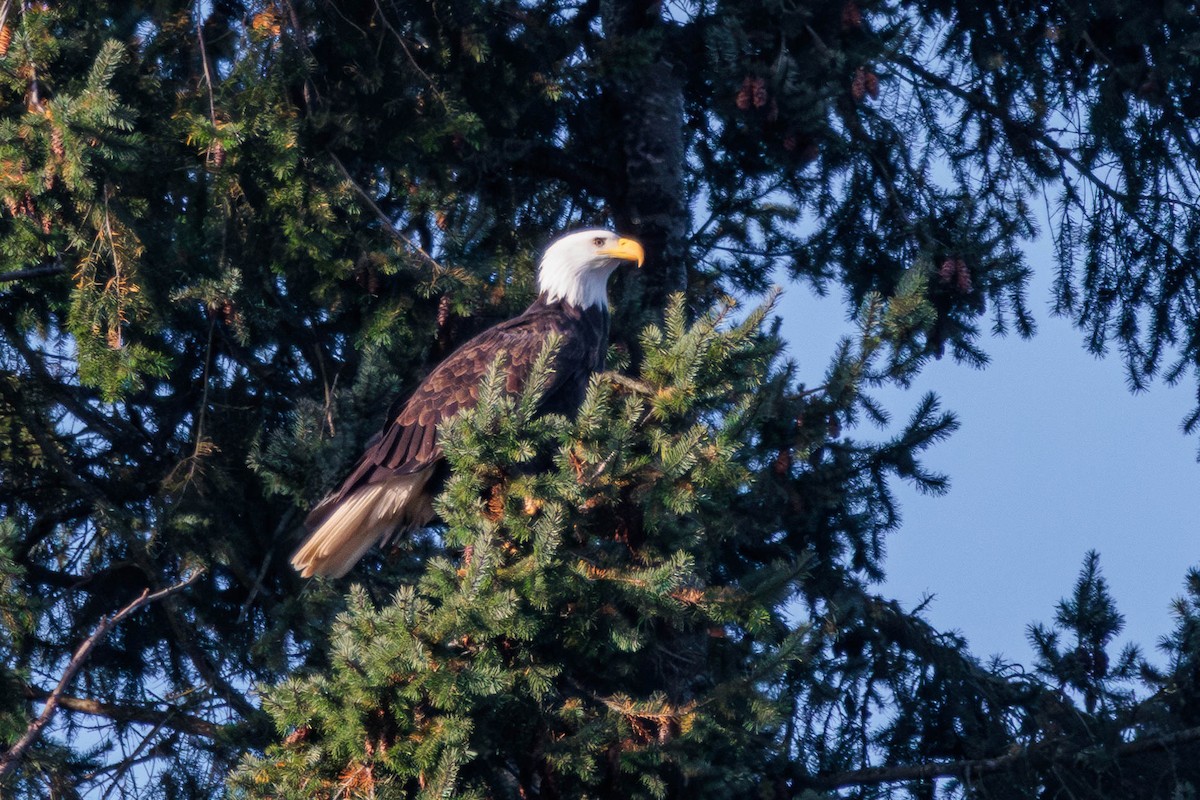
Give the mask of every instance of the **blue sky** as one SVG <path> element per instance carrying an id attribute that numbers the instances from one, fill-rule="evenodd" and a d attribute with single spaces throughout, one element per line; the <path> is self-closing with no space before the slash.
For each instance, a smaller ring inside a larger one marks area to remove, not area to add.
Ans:
<path id="1" fill-rule="evenodd" d="M 1200 563 L 1200 467 L 1195 458 L 1200 441 L 1180 433 L 1180 422 L 1190 407 L 1193 387 L 1158 385 L 1136 396 L 1127 390 L 1119 357 L 1096 358 L 1083 349 L 1081 333 L 1049 313 L 1051 265 L 1046 244 L 1040 242 L 1028 252 L 1035 274 L 1028 296 L 1040 329 L 1034 339 L 988 338 L 983 343 L 992 363 L 980 371 L 947 358 L 929 365 L 911 389 L 875 393 L 896 420 L 904 420 L 925 391 L 935 391 L 962 424 L 953 437 L 929 450 L 925 464 L 951 476 L 951 491 L 942 497 L 927 497 L 899 486 L 904 524 L 888 541 L 887 582 L 880 590 L 911 609 L 927 594 L 936 596 L 925 613 L 936 628 L 962 632 L 978 657 L 1000 655 L 1028 666 L 1032 657 L 1025 630 L 1030 622 L 1052 623 L 1055 604 L 1071 590 L 1087 550 L 1099 550 L 1102 570 L 1127 624 L 1122 640 L 1136 642 L 1158 662 L 1155 644 L 1172 626 L 1169 603 L 1182 592 L 1186 568 Z M 817 298 L 805 286 L 789 286 L 780 307 L 789 351 L 809 385 L 818 383 L 838 339 L 850 330 L 842 297 Z M 854 433 L 865 438 L 877 434 L 868 427 Z"/>

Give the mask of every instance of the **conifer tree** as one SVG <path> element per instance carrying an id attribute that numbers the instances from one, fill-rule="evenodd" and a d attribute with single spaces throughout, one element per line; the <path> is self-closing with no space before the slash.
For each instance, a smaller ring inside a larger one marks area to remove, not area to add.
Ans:
<path id="1" fill-rule="evenodd" d="M 1043 654 L 1034 674 L 973 658 L 963 642 L 875 592 L 887 539 L 901 521 L 891 485 L 905 479 L 934 494 L 948 485 L 920 457 L 956 426 L 932 395 L 889 437 L 864 424 L 888 418 L 870 390 L 910 380 L 931 357 L 986 363 L 985 329 L 1031 333 L 1020 244 L 1036 230 L 1035 200 L 1051 198 L 1058 310 L 1076 320 L 1091 351 L 1120 350 L 1133 385 L 1194 378 L 1200 359 L 1196 304 L 1196 13 L 1191 4 L 930 2 L 710 0 L 685 5 L 605 0 L 246 0 L 114 2 L 0 0 L 0 794 L 17 797 L 206 797 L 243 793 L 521 796 L 819 796 L 824 792 L 923 797 L 954 790 L 977 797 L 1186 797 L 1198 785 L 1197 576 L 1191 573 L 1160 667 L 1108 650 L 1121 621 L 1092 556 L 1052 627 L 1033 629 Z M 340 475 L 396 399 L 460 342 L 529 302 L 535 254 L 557 230 L 580 224 L 609 224 L 647 240 L 647 270 L 616 285 L 612 372 L 598 378 L 578 419 L 535 417 L 536 384 L 520 399 L 497 396 L 446 432 L 455 473 L 438 502 L 444 525 L 366 560 L 347 583 L 300 582 L 285 565 L 304 513 Z M 821 366 L 780 361 L 766 319 L 716 313 L 726 296 L 759 297 L 778 279 L 840 293 L 860 329 Z"/>

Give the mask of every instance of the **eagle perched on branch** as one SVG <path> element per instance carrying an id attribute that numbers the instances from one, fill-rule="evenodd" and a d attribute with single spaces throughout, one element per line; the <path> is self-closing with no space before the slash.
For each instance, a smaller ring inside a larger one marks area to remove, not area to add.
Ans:
<path id="1" fill-rule="evenodd" d="M 581 403 L 591 374 L 602 368 L 608 330 L 607 279 L 622 262 L 643 263 L 644 251 L 640 243 L 605 230 L 582 230 L 562 236 L 547 248 L 538 266 L 538 298 L 521 315 L 478 334 L 444 360 L 422 381 L 393 420 L 389 421 L 373 445 L 364 452 L 342 484 L 315 507 L 304 522 L 310 533 L 290 561 L 302 576 L 342 577 L 376 543 L 424 526 L 432 519 L 433 479 L 444 459 L 437 438 L 437 426 L 477 402 L 480 382 L 497 357 L 507 371 L 507 392 L 519 394 L 548 337 L 557 333 L 561 342 L 553 360 L 551 380 L 540 405 L 543 412 L 573 414 Z"/>

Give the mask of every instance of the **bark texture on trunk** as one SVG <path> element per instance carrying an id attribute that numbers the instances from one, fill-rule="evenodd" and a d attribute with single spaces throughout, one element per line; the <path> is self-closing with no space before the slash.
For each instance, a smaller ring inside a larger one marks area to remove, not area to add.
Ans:
<path id="1" fill-rule="evenodd" d="M 620 152 L 624 162 L 622 194 L 614 199 L 614 215 L 617 226 L 634 232 L 647 249 L 643 303 L 660 308 L 668 293 L 687 290 L 687 237 L 689 217 L 684 180 L 685 150 L 683 84 L 669 56 L 669 24 L 663 19 L 661 3 L 653 0 L 602 0 L 601 13 L 606 40 L 624 58 L 612 71 L 609 92 L 620 123 Z"/>

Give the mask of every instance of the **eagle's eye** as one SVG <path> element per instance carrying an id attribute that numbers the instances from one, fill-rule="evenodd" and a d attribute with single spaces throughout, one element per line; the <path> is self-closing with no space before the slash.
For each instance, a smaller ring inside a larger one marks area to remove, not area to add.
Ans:
<path id="1" fill-rule="evenodd" d="M 593 240 L 593 244 L 597 247 L 602 247 L 606 241 L 604 237 L 595 237 Z"/>

